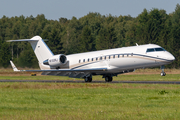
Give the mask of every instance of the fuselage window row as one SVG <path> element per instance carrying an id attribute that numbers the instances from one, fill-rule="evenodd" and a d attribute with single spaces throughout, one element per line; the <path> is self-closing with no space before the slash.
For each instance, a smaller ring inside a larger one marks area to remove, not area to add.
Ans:
<path id="1" fill-rule="evenodd" d="M 133 53 L 130 54 L 121 54 L 115 55 L 103 56 L 104 57 L 100 56 L 102 57 L 90 58 L 92 59 L 88 58 L 87 61 L 88 62 L 90 62 L 90 59 L 92 61 L 96 60 L 96 61 L 100 60 L 104 60 L 114 58 L 112 59 L 124 57 L 124 55 L 128 56 L 126 57 L 133 56 Z M 81 63 L 81 59 L 79 59 L 79 63 Z M 83 59 L 83 63 L 84 62 L 87 60 Z"/>

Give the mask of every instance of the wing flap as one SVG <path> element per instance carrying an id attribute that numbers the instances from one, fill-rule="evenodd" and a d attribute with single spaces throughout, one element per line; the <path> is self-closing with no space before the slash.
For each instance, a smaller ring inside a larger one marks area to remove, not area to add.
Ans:
<path id="1" fill-rule="evenodd" d="M 58 69 L 44 70 L 18 70 L 20 71 L 33 72 L 90 72 L 95 71 L 93 72 L 102 71 L 107 71 L 107 68 L 93 68 L 89 69 Z"/>

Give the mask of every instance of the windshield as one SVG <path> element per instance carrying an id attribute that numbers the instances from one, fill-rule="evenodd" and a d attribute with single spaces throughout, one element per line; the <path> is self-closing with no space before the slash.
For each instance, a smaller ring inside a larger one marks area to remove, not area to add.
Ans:
<path id="1" fill-rule="evenodd" d="M 161 48 L 155 48 L 155 51 L 165 51 L 165 49 Z"/>
<path id="2" fill-rule="evenodd" d="M 160 47 L 161 48 L 148 48 L 146 52 L 150 52 L 163 51 L 167 51 L 165 49 Z"/>

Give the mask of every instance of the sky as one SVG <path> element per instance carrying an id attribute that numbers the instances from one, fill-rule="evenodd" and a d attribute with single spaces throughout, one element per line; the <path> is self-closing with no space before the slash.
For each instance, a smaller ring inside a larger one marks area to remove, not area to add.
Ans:
<path id="1" fill-rule="evenodd" d="M 79 19 L 80 18 L 86 15 L 90 12 L 96 12 L 101 14 L 102 15 L 107 15 L 111 14 L 112 16 L 129 15 L 133 17 L 137 17 L 138 15 L 142 13 L 145 8 L 149 11 L 153 9 L 154 8 L 160 9 L 164 9 L 165 10 L 167 14 L 174 12 L 177 4 L 180 4 L 180 0 L 0 0 L 0 17 L 1 19 L 4 15 L 7 17 L 13 17 L 18 16 L 18 17 L 22 15 L 26 17 L 28 17 L 32 15 L 35 17 L 39 14 L 44 14 L 46 18 L 46 19 L 53 20 L 57 20 L 62 17 L 68 19 L 72 19 L 73 16 Z"/>

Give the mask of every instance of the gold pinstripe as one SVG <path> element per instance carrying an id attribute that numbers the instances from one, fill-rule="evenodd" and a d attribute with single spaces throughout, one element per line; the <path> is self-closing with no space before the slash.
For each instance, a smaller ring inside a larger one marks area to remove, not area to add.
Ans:
<path id="1" fill-rule="evenodd" d="M 122 58 L 136 58 L 149 60 L 159 62 L 169 62 L 165 60 L 161 60 L 156 58 L 152 58 L 144 56 L 140 56 L 136 55 L 131 56 L 131 54 L 128 54 L 128 57 L 127 56 L 125 53 L 124 57 L 121 57 L 124 55 L 120 55 L 119 58 L 120 60 Z M 100 60 L 100 58 L 99 56 L 97 61 L 95 57 L 93 62 L 92 60 L 91 62 L 92 57 L 89 62 L 83 62 L 75 64 L 70 66 L 70 69 L 83 65 L 88 64 L 86 63 L 100 62 L 98 61 L 109 60 L 109 56 L 106 56 L 106 60 L 105 58 L 104 60 L 105 55 L 104 57 L 103 55 L 102 60 Z M 118 55 L 115 55 L 115 58 L 113 58 L 113 56 L 112 54 L 110 59 L 116 59 L 118 58 Z"/>

